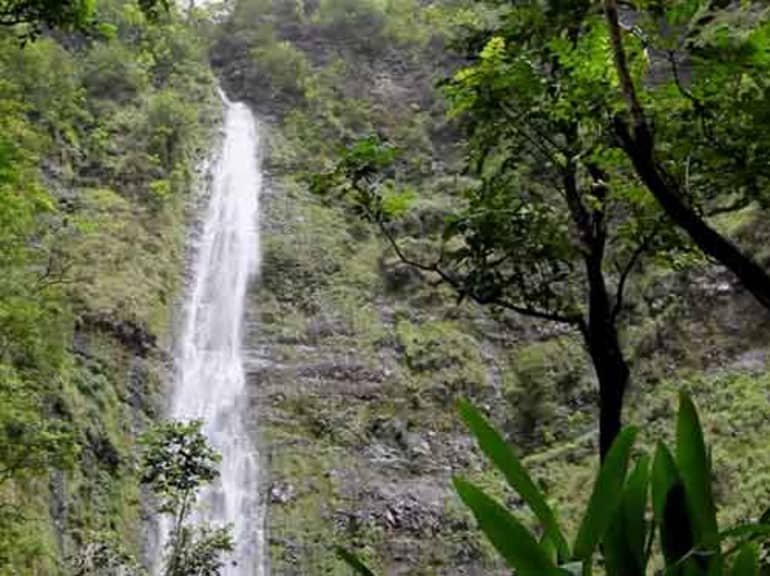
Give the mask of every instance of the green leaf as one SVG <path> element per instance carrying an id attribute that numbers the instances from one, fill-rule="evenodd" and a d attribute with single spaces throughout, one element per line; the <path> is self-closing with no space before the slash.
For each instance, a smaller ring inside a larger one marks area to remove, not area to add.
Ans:
<path id="1" fill-rule="evenodd" d="M 676 462 L 685 490 L 689 515 L 691 519 L 695 543 L 700 550 L 719 551 L 719 539 L 715 505 L 712 493 L 710 463 L 696 409 L 688 395 L 682 391 L 680 395 L 680 407 L 677 419 L 676 436 Z"/>
<path id="2" fill-rule="evenodd" d="M 604 538 L 604 553 L 608 576 L 644 576 L 646 563 L 645 548 L 647 529 L 645 518 L 649 480 L 650 458 L 645 454 L 640 459 L 629 478 L 623 493 L 621 504 Z"/>
<path id="3" fill-rule="evenodd" d="M 667 566 L 673 566 L 692 550 L 693 538 L 686 501 L 684 486 L 680 477 L 673 457 L 668 449 L 663 443 L 659 441 L 655 454 L 652 473 L 652 496 L 654 520 L 660 531 L 660 537 L 661 547 Z"/>
<path id="4" fill-rule="evenodd" d="M 472 511 L 481 529 L 493 545 L 506 561 L 510 567 L 514 568 L 519 576 L 543 576 L 561 574 L 548 557 L 547 551 L 542 548 L 526 528 L 501 505 L 474 485 L 460 478 L 455 478 L 453 482 L 456 490 L 461 499 Z"/>
<path id="5" fill-rule="evenodd" d="M 116 25 L 106 22 L 99 22 L 95 27 L 104 40 L 114 40 L 116 37 L 117 39 L 118 29 Z"/>
<path id="6" fill-rule="evenodd" d="M 732 576 L 759 576 L 759 553 L 758 546 L 754 543 L 745 543 L 740 550 L 731 571 Z"/>
<path id="7" fill-rule="evenodd" d="M 666 445 L 659 441 L 657 445 L 653 463 L 652 476 L 652 494 L 653 510 L 655 521 L 659 525 L 663 518 L 667 496 L 672 486 L 681 481 L 674 459 Z"/>
<path id="8" fill-rule="evenodd" d="M 352 552 L 340 546 L 335 547 L 338 557 L 339 557 L 358 574 L 364 576 L 374 576 L 374 573 Z"/>
<path id="9" fill-rule="evenodd" d="M 558 563 L 558 554 L 555 546 L 547 534 L 543 534 L 540 540 L 540 546 L 545 552 L 548 558 L 554 563 Z"/>
<path id="10" fill-rule="evenodd" d="M 760 522 L 758 523 L 753 523 L 743 524 L 727 529 L 720 533 L 720 540 L 723 541 L 727 539 L 739 538 L 754 539 L 766 536 L 770 536 L 770 524 Z"/>
<path id="11" fill-rule="evenodd" d="M 531 478 L 513 451 L 500 435 L 468 401 L 460 401 L 459 406 L 460 414 L 484 453 L 504 475 L 508 483 L 528 505 L 540 522 L 551 543 L 555 546 L 560 560 L 565 562 L 570 556 L 569 546 L 560 529 L 554 513 L 548 505 L 542 493 Z"/>
<path id="12" fill-rule="evenodd" d="M 407 213 L 413 205 L 417 197 L 416 193 L 410 189 L 404 189 L 396 192 L 392 192 L 383 195 L 382 202 L 382 208 L 386 216 L 390 218 L 400 217 Z"/>
<path id="13" fill-rule="evenodd" d="M 599 471 L 587 509 L 582 521 L 574 546 L 574 555 L 576 559 L 585 560 L 591 557 L 598 543 L 602 539 L 614 516 L 623 496 L 623 491 L 630 454 L 637 432 L 636 428 L 630 427 L 623 430 L 614 441 Z"/>

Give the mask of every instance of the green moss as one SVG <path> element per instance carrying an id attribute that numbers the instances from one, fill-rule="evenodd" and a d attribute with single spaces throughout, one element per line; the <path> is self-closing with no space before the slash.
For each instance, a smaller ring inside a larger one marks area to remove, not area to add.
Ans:
<path id="1" fill-rule="evenodd" d="M 23 285 L 27 293 L 46 296 L 22 303 L 0 281 L 0 339 L 3 348 L 12 328 L 14 340 L 27 350 L 18 361 L 4 353 L 1 363 L 12 362 L 29 387 L 43 396 L 44 418 L 68 424 L 80 449 L 74 468 L 30 478 L 24 475 L 0 485 L 0 512 L 10 501 L 26 521 L 0 521 L 0 574 L 65 574 L 68 560 L 95 532 L 115 535 L 137 556 L 141 537 L 139 487 L 133 464 L 134 436 L 153 415 L 165 360 L 150 344 L 167 345 L 171 310 L 177 299 L 184 258 L 185 227 L 193 197 L 195 168 L 208 146 L 221 109 L 199 35 L 173 11 L 151 24 L 129 6 L 110 1 L 100 4 L 98 18 L 117 24 L 116 37 L 106 44 L 96 38 L 76 49 L 49 36 L 20 50 L 12 33 L 1 35 L 0 126 L 34 157 L 33 170 L 25 176 L 31 194 L 19 194 L 38 202 L 41 213 L 36 234 L 16 238 L 14 244 L 34 249 L 16 262 L 0 257 L 0 278 L 14 280 L 32 272 Z M 127 326 L 145 336 L 148 349 L 139 351 L 120 331 Z M 19 337 L 20 319 L 34 328 L 25 342 Z M 50 273 L 43 287 L 36 286 L 41 270 Z M 14 323 L 6 322 L 6 310 L 15 310 Z M 0 215 L 7 203 L 0 198 Z M 36 171 L 45 166 L 45 179 Z"/>
<path id="2" fill-rule="evenodd" d="M 485 374 L 481 366 L 482 360 L 479 351 L 478 341 L 464 331 L 459 323 L 449 320 L 427 321 L 419 324 L 402 318 L 396 325 L 396 335 L 402 348 L 407 366 L 414 372 L 437 372 L 451 369 L 471 382 L 475 380 L 478 386 L 484 386 Z"/>
<path id="3" fill-rule="evenodd" d="M 574 433 L 592 425 L 592 416 L 581 411 L 570 410 L 567 406 L 579 404 L 581 398 L 592 397 L 593 384 L 587 371 L 587 359 L 583 348 L 577 338 L 561 337 L 524 345 L 516 350 L 510 358 L 510 367 L 503 375 L 503 393 L 512 408 L 512 423 L 515 441 L 522 446 L 544 448 L 552 444 L 557 440 L 571 437 Z"/>
<path id="4" fill-rule="evenodd" d="M 271 474 L 273 484 L 289 486 L 290 494 L 285 502 L 273 504 L 270 508 L 270 535 L 272 570 L 281 574 L 314 574 L 334 576 L 348 575 L 349 571 L 337 557 L 330 543 L 336 539 L 346 543 L 346 537 L 342 533 L 329 532 L 334 515 L 341 511 L 337 508 L 345 498 L 331 470 L 344 470 L 349 463 L 349 456 L 343 451 L 324 442 L 309 442 L 303 437 L 282 429 L 267 428 L 265 438 L 269 446 L 274 446 L 271 456 Z M 366 549 L 373 560 L 377 557 L 373 546 L 377 541 L 370 527 L 361 526 L 361 531 L 354 535 L 359 541 L 368 543 Z"/>

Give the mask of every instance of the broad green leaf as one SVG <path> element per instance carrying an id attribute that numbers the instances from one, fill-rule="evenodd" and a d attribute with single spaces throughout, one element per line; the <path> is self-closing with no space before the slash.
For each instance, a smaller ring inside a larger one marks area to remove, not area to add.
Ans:
<path id="1" fill-rule="evenodd" d="M 653 465 L 652 474 L 652 496 L 654 519 L 659 526 L 662 521 L 668 493 L 675 484 L 681 481 L 674 459 L 666 445 L 659 441 L 657 444 Z"/>
<path id="2" fill-rule="evenodd" d="M 555 563 L 558 563 L 558 554 L 555 546 L 547 534 L 543 534 L 542 538 L 540 540 L 540 545 L 550 560 Z"/>
<path id="3" fill-rule="evenodd" d="M 655 525 L 659 528 L 661 548 L 667 565 L 670 569 L 672 574 L 677 574 L 680 568 L 679 561 L 692 550 L 693 539 L 686 502 L 684 486 L 680 477 L 673 457 L 668 449 L 663 443 L 659 441 L 655 454 L 652 472 L 652 500 Z"/>
<path id="4" fill-rule="evenodd" d="M 621 501 L 631 449 L 637 433 L 637 428 L 630 427 L 621 431 L 613 443 L 601 467 L 594 485 L 592 494 L 578 532 L 574 547 L 574 557 L 581 560 L 586 560 L 590 557 L 609 526 Z"/>
<path id="5" fill-rule="evenodd" d="M 550 542 L 555 546 L 560 560 L 565 562 L 570 556 L 569 546 L 559 527 L 554 513 L 547 503 L 542 493 L 531 478 L 513 451 L 500 435 L 468 401 L 461 401 L 459 405 L 460 414 L 484 453 L 504 475 L 508 483 L 528 505 L 542 525 L 544 532 L 549 538 Z"/>
<path id="6" fill-rule="evenodd" d="M 362 576 L 374 576 L 374 573 L 352 552 L 340 546 L 336 546 L 336 552 L 339 557 L 358 574 Z"/>
<path id="7" fill-rule="evenodd" d="M 646 561 L 645 555 L 646 531 L 645 515 L 649 482 L 650 457 L 644 454 L 640 459 L 630 476 L 624 490 L 621 504 L 603 540 L 607 574 L 611 576 L 644 576 Z"/>
<path id="8" fill-rule="evenodd" d="M 519 576 L 544 576 L 560 574 L 554 563 L 549 558 L 547 553 L 524 526 L 501 505 L 474 485 L 460 478 L 455 478 L 453 482 L 456 490 L 461 499 L 472 511 L 481 529 L 493 545 L 503 557 L 510 567 L 514 568 Z"/>
<path id="9" fill-rule="evenodd" d="M 754 543 L 745 543 L 740 550 L 731 571 L 732 576 L 759 576 L 759 553 L 758 546 Z"/>
<path id="10" fill-rule="evenodd" d="M 676 457 L 677 467 L 685 489 L 688 509 L 695 539 L 694 543 L 699 549 L 715 551 L 719 546 L 719 540 L 715 506 L 712 493 L 711 478 L 711 469 L 701 427 L 695 407 L 687 394 L 683 392 L 680 396 L 680 404 L 676 429 Z"/>

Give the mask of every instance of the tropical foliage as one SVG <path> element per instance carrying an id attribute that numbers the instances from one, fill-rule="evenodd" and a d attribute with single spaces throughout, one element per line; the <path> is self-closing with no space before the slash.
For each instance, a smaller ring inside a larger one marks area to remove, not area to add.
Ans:
<path id="1" fill-rule="evenodd" d="M 766 555 L 768 482 L 767 309 L 770 305 L 767 238 L 770 12 L 765 3 L 711 0 L 601 1 L 242 0 L 200 8 L 150 0 L 0 0 L 0 574 L 141 575 L 143 513 L 150 491 L 171 527 L 164 556 L 167 575 L 218 574 L 233 543 L 226 527 L 192 525 L 197 492 L 216 480 L 218 457 L 206 443 L 200 422 L 152 425 L 162 411 L 174 308 L 183 276 L 185 242 L 201 160 L 213 145 L 220 111 L 212 68 L 231 99 L 246 100 L 265 121 L 267 193 L 263 197 L 263 275 L 254 295 L 262 350 L 279 360 L 264 368 L 269 390 L 260 419 L 270 463 L 270 554 L 276 573 L 333 573 L 343 569 L 327 542 L 352 542 L 374 568 L 427 573 L 515 570 L 521 574 L 756 574 Z M 667 436 L 671 397 L 683 385 L 701 405 L 703 431 L 689 396 L 682 395 L 673 438 Z M 460 413 L 493 469 L 478 461 L 453 413 L 457 397 L 469 397 Z M 375 573 L 344 548 L 339 555 L 359 573 Z M 469 509 L 485 538 L 470 528 Z"/>
<path id="2" fill-rule="evenodd" d="M 720 530 L 717 523 L 717 511 L 713 496 L 711 461 L 694 404 L 686 394 L 681 394 L 676 426 L 675 446 L 673 451 L 663 442 L 658 442 L 654 455 L 633 452 L 636 428 L 626 428 L 619 434 L 601 465 L 577 532 L 571 545 L 546 497 L 530 476 L 511 448 L 475 407 L 466 402 L 460 404 L 460 414 L 483 452 L 534 516 L 536 527 L 534 531 L 494 498 L 472 483 L 460 477 L 455 477 L 454 484 L 458 496 L 473 513 L 480 529 L 517 575 L 588 575 L 598 566 L 609 576 L 642 576 L 651 572 L 676 575 L 719 575 L 750 576 L 760 574 L 759 544 L 770 532 L 767 514 L 762 514 L 758 521 Z M 369 576 L 373 573 L 350 551 L 340 547 L 339 554 L 357 573 Z"/>

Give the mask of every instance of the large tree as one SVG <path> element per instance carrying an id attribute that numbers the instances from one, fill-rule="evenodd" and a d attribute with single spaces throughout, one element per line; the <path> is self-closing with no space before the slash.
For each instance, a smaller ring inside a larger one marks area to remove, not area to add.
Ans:
<path id="1" fill-rule="evenodd" d="M 620 428 L 623 400 L 630 375 L 621 340 L 624 299 L 628 284 L 645 256 L 681 247 L 666 218 L 638 184 L 608 130 L 619 103 L 614 97 L 612 68 L 605 64 L 607 32 L 602 16 L 589 2 L 545 5 L 535 2 L 508 6 L 493 30 L 483 32 L 482 47 L 472 64 L 456 73 L 445 87 L 453 110 L 467 127 L 469 139 L 467 171 L 477 182 L 468 188 L 447 221 L 434 257 L 418 254 L 396 235 L 391 209 L 398 204 L 399 174 L 392 164 L 394 152 L 371 138 L 352 146 L 337 167 L 315 181 L 318 189 L 342 193 L 368 219 L 376 223 L 402 260 L 436 275 L 463 296 L 486 305 L 570 327 L 580 334 L 595 368 L 599 388 L 600 452 L 604 456 Z"/>
<path id="2" fill-rule="evenodd" d="M 461 40 L 472 62 L 445 83 L 453 111 L 463 122 L 469 133 L 468 172 L 478 180 L 444 230 L 444 245 L 434 260 L 417 259 L 396 239 L 387 212 L 398 184 L 384 180 L 382 167 L 390 160 L 372 140 L 355 145 L 320 187 L 345 191 L 367 218 L 376 221 L 400 257 L 415 266 L 433 272 L 463 295 L 485 304 L 569 326 L 581 333 L 599 380 L 600 446 L 603 455 L 618 431 L 629 373 L 621 342 L 624 296 L 628 282 L 644 255 L 685 247 L 676 230 L 683 230 L 703 252 L 731 269 L 763 305 L 770 306 L 770 280 L 764 269 L 709 222 L 710 215 L 767 204 L 770 148 L 765 126 L 770 116 L 768 94 L 770 29 L 764 11 L 749 3 L 747 9 L 719 2 L 641 2 L 626 8 L 627 25 L 623 28 L 615 1 L 553 0 L 546 2 L 487 3 L 488 17 L 476 20 Z"/>

